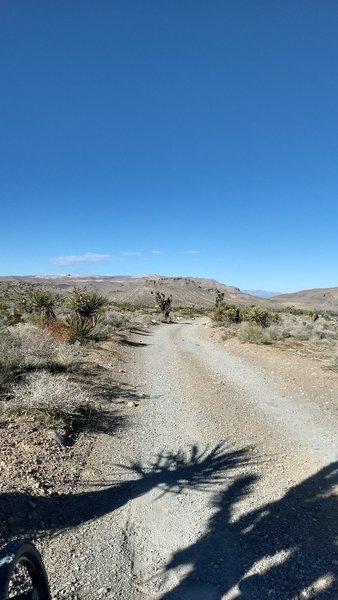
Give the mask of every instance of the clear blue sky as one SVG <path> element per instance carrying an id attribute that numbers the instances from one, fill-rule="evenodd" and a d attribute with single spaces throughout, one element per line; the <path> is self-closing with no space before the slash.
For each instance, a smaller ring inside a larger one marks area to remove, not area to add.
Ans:
<path id="1" fill-rule="evenodd" d="M 0 114 L 1 274 L 83 273 L 126 274 L 154 273 L 211 277 L 247 289 L 259 288 L 284 291 L 338 285 L 338 0 L 82 0 L 0 0 Z"/>

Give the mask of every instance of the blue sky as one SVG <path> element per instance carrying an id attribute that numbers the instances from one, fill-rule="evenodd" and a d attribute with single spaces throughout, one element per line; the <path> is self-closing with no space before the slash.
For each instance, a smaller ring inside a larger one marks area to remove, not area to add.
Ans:
<path id="1" fill-rule="evenodd" d="M 209 1 L 191 0 L 59 0 L 53 3 L 40 0 L 0 0 L 0 187 L 1 201 L 0 274 L 90 273 L 95 274 L 137 274 L 154 273 L 211 277 L 243 289 L 259 288 L 284 291 L 337 285 L 338 244 L 338 3 L 334 0 L 213 0 Z"/>

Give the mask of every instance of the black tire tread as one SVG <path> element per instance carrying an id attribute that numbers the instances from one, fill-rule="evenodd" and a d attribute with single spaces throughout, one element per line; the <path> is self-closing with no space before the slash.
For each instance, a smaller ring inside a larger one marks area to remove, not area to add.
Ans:
<path id="1" fill-rule="evenodd" d="M 39 553 L 33 544 L 26 540 L 15 540 L 6 545 L 0 552 L 0 600 L 8 600 L 8 588 L 11 576 L 17 564 L 26 560 L 33 565 L 34 569 L 38 573 L 38 577 L 44 594 L 41 598 L 41 600 L 51 600 L 48 583 L 48 579 L 42 559 Z"/>

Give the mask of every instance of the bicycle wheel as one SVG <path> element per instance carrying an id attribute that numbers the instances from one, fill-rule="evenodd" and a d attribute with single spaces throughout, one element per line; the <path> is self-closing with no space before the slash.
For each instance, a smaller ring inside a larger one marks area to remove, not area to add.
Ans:
<path id="1" fill-rule="evenodd" d="M 51 600 L 47 575 L 40 555 L 34 545 L 28 541 L 24 540 L 16 540 L 6 545 L 0 552 L 0 600 L 25 600 Z"/>

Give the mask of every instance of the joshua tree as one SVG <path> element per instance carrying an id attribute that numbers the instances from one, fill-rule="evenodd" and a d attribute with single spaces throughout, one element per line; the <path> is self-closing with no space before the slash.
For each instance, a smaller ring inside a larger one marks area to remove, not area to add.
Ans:
<path id="1" fill-rule="evenodd" d="M 224 292 L 219 291 L 221 290 L 216 289 L 216 293 L 215 306 L 216 308 L 224 302 Z"/>
<path id="2" fill-rule="evenodd" d="M 156 302 L 164 316 L 167 322 L 170 322 L 170 315 L 172 308 L 171 304 L 173 299 L 172 295 L 166 297 L 165 294 L 157 291 L 155 294 L 155 298 Z M 155 292 L 151 291 L 152 295 Z"/>

